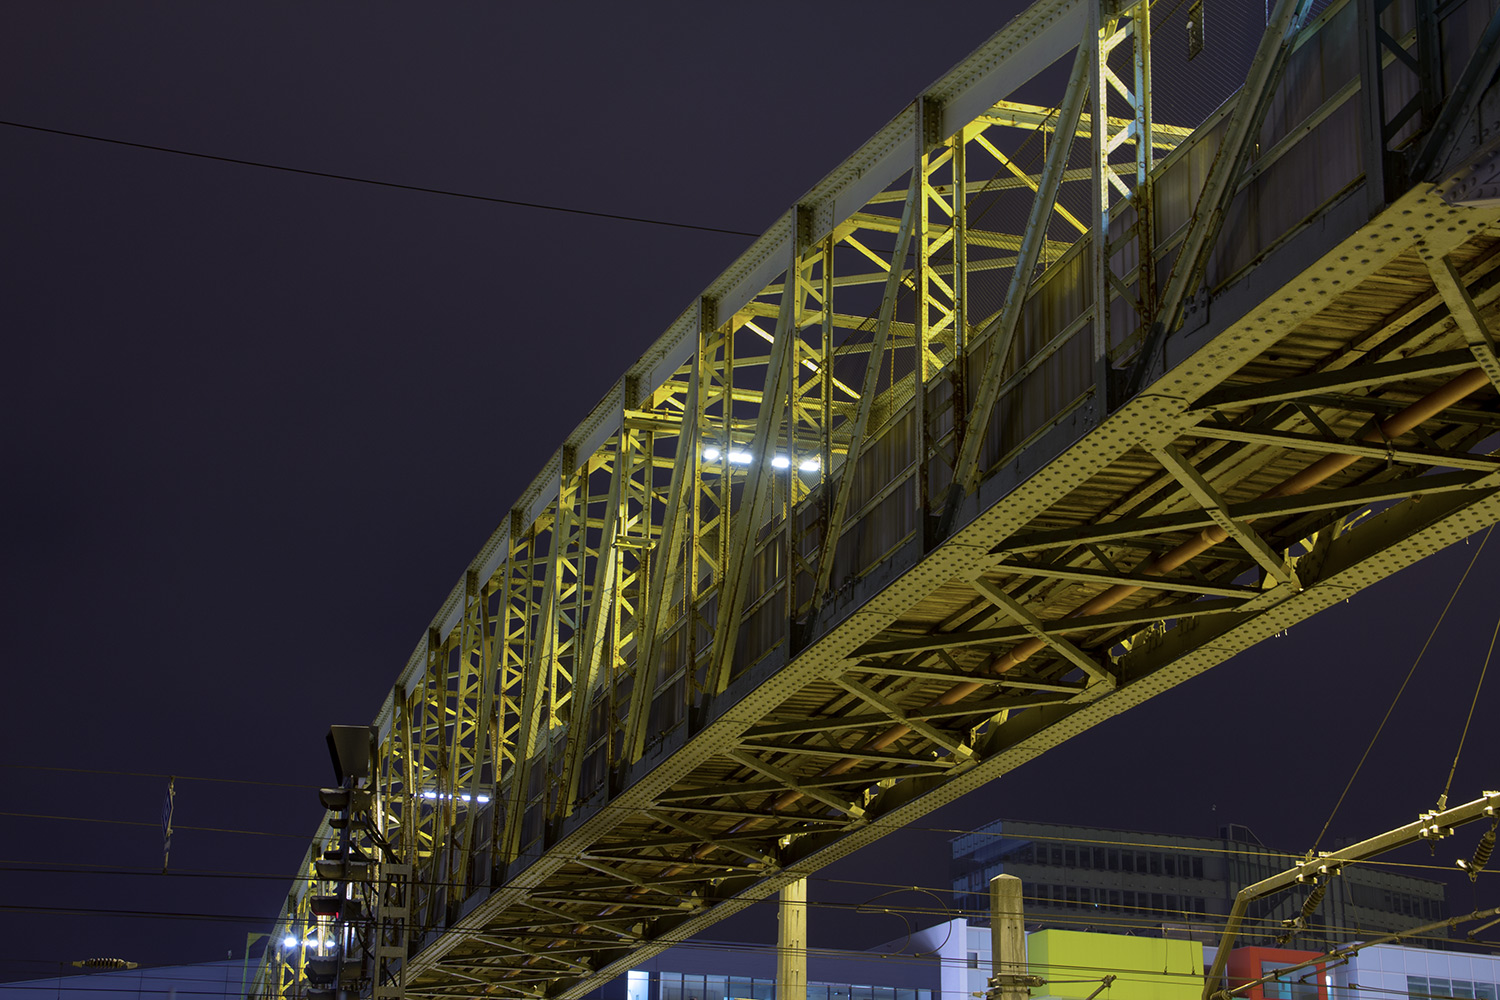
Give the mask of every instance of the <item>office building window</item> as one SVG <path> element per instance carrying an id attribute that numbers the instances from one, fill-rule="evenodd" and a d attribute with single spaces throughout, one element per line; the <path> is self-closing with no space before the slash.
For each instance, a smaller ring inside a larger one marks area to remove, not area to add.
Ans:
<path id="1" fill-rule="evenodd" d="M 1312 968 L 1298 968 L 1285 974 L 1285 979 L 1279 976 L 1264 983 L 1262 989 L 1262 995 L 1268 1000 L 1318 1000 L 1318 988 L 1316 980 L 1316 970 Z M 1290 967 L 1290 963 L 1261 962 L 1261 976 L 1270 976 Z"/>
<path id="2" fill-rule="evenodd" d="M 1426 1000 L 1426 998 L 1475 998 L 1475 1000 L 1496 1000 L 1498 987 L 1495 983 L 1408 976 L 1407 980 L 1408 992 L 1414 1000 Z"/>

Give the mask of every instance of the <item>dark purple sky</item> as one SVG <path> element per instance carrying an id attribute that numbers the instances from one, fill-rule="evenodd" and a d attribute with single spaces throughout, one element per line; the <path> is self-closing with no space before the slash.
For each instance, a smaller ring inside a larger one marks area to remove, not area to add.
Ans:
<path id="1" fill-rule="evenodd" d="M 5 355 L 0 371 L 3 662 L 10 697 L 1 768 L 8 792 L 0 832 L 0 979 L 54 975 L 60 962 L 106 954 L 154 964 L 221 958 L 272 919 L 319 813 L 312 787 L 328 780 L 325 727 L 370 720 L 441 599 L 540 465 L 622 372 L 749 240 L 363 186 L 0 127 Z M 0 119 L 237 158 L 614 213 L 757 232 L 1020 6 L 976 1 L 944 5 L 940 24 L 899 3 L 583 5 L 9 4 L 0 13 Z M 1003 815 L 1207 834 L 1233 818 L 1279 846 L 1308 846 L 1472 550 L 1460 546 L 932 817 L 930 828 L 956 828 Z M 1438 794 L 1489 635 L 1500 562 L 1498 539 L 1479 564 L 1334 833 L 1361 836 L 1407 820 Z M 831 877 L 942 885 L 946 833 L 914 832 L 827 872 Z M 223 874 L 116 875 L 159 868 L 163 779 L 114 771 L 250 781 L 178 781 L 173 870 Z M 1498 784 L 1485 724 L 1457 774 L 1455 799 Z M 55 907 L 202 914 L 204 919 L 42 912 Z M 813 898 L 868 898 L 879 890 L 823 883 Z M 870 943 L 900 932 L 878 922 L 855 930 Z M 18 813 L 123 821 L 106 823 L 24 818 Z"/>

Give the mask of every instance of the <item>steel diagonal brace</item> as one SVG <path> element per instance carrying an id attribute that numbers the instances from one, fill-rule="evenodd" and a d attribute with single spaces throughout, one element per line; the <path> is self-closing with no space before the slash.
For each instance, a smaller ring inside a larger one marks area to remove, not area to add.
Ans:
<path id="1" fill-rule="evenodd" d="M 529 779 L 540 717 L 542 690 L 552 662 L 556 655 L 556 618 L 561 564 L 565 541 L 569 535 L 572 505 L 565 501 L 565 476 L 555 501 L 557 512 L 552 525 L 552 540 L 545 578 L 541 620 L 543 633 L 539 655 L 532 657 L 525 667 L 523 705 L 516 737 L 515 754 L 511 768 L 504 828 L 498 852 L 503 863 L 508 864 L 515 860 L 521 845 L 522 821 L 527 810 Z"/>
<path id="2" fill-rule="evenodd" d="M 1244 520 L 1266 517 L 1280 517 L 1329 510 L 1349 510 L 1374 503 L 1403 499 L 1418 493 L 1429 495 L 1483 488 L 1484 474 L 1468 470 L 1417 476 L 1397 480 L 1308 492 L 1295 495 L 1239 502 L 1230 508 L 1231 516 Z M 1008 552 L 1031 551 L 1152 536 L 1207 527 L 1216 523 L 1207 512 L 1187 511 L 1179 513 L 1107 521 L 1074 528 L 1048 530 L 1014 536 L 997 546 L 993 554 L 998 556 Z"/>
<path id="3" fill-rule="evenodd" d="M 697 902 L 691 897 L 669 892 L 660 886 L 633 874 L 609 865 L 579 857 L 575 861 L 582 866 L 647 891 L 659 893 L 676 902 L 693 904 Z M 600 888 L 613 888 L 601 886 Z"/>
<path id="4" fill-rule="evenodd" d="M 1095 615 L 1067 617 L 1039 624 L 1044 631 L 1051 634 L 1144 624 L 1166 619 L 1205 616 L 1241 610 L 1245 602 L 1237 599 L 1209 599 L 1107 612 Z M 902 654 L 956 647 L 985 648 L 1026 638 L 1030 634 L 1026 627 L 1002 627 L 935 633 L 869 642 L 855 651 L 860 656 Z M 1007 678 L 999 678 L 1001 683 L 1013 686 L 1026 686 Z"/>
<path id="5" fill-rule="evenodd" d="M 1016 676 L 1020 670 L 1014 670 L 1002 675 L 975 674 L 959 669 L 944 669 L 899 665 L 887 665 L 876 662 L 859 663 L 858 669 L 863 672 L 887 675 L 911 677 L 933 681 L 959 683 L 975 683 L 983 685 L 1013 687 L 1018 689 L 1071 694 L 1081 693 L 1085 688 L 1085 684 L 1068 682 L 1055 682 Z M 935 650 L 940 657 L 951 659 L 945 650 Z"/>
<path id="6" fill-rule="evenodd" d="M 1496 10 L 1491 16 L 1470 59 L 1454 84 L 1444 105 L 1426 139 L 1412 158 L 1409 168 L 1410 175 L 1414 180 L 1437 181 L 1462 134 L 1461 127 L 1477 109 L 1480 100 L 1500 67 L 1500 10 Z"/>
<path id="7" fill-rule="evenodd" d="M 1448 255 L 1440 255 L 1424 242 L 1419 244 L 1419 250 L 1432 276 L 1434 283 L 1453 317 L 1473 356 L 1495 387 L 1500 391 L 1500 351 L 1495 338 L 1465 286 Z"/>
<path id="8" fill-rule="evenodd" d="M 784 735 L 797 735 L 855 729 L 866 729 L 878 726 L 887 727 L 894 716 L 889 713 L 883 711 L 869 714 L 855 714 L 812 716 L 800 721 L 763 725 L 747 730 L 742 738 L 749 741 Z"/>
<path id="9" fill-rule="evenodd" d="M 615 539 L 618 526 L 622 487 L 625 435 L 623 431 L 616 440 L 615 454 L 607 505 L 600 538 L 589 614 L 581 657 L 583 664 L 575 669 L 561 785 L 566 794 L 565 815 L 571 815 L 578 799 L 578 788 L 582 762 L 587 746 L 587 725 L 594 695 L 594 681 L 602 658 L 613 608 L 617 565 Z"/>
<path id="10" fill-rule="evenodd" d="M 668 505 L 660 534 L 653 548 L 655 558 L 651 560 L 649 587 L 637 635 L 635 674 L 626 729 L 624 756 L 629 761 L 638 760 L 644 750 L 647 721 L 656 686 L 656 647 L 664 606 L 670 602 L 680 562 L 681 547 L 676 540 L 685 523 L 690 505 L 683 500 L 689 490 L 689 467 L 698 461 L 698 405 L 700 364 L 692 364 L 686 402 L 669 488 Z"/>
<path id="11" fill-rule="evenodd" d="M 843 813 L 853 820 L 861 820 L 866 812 L 861 806 L 815 787 L 801 784 L 794 775 L 742 750 L 732 750 L 725 753 L 726 757 L 745 767 L 770 778 L 786 789 L 823 803 Z"/>
<path id="12" fill-rule="evenodd" d="M 878 709 L 890 718 L 944 749 L 948 753 L 961 760 L 973 758 L 973 749 L 930 723 L 910 716 L 893 701 L 861 683 L 846 677 L 835 678 L 835 683 L 861 700 Z"/>
<path id="13" fill-rule="evenodd" d="M 876 325 L 870 348 L 860 394 L 834 502 L 827 518 L 813 594 L 818 607 L 828 590 L 859 459 L 881 375 L 883 358 L 888 340 L 902 273 L 923 183 L 921 172 L 914 170 L 902 212 Z"/>
<path id="14" fill-rule="evenodd" d="M 696 909 L 701 907 L 685 907 L 676 904 L 645 902 L 635 898 L 628 897 L 575 894 L 569 894 L 559 891 L 557 893 L 544 895 L 540 898 L 562 902 L 606 908 L 628 908 L 656 912 L 655 913 Z"/>
<path id="15" fill-rule="evenodd" d="M 1153 576 L 1116 570 L 1103 571 L 1007 559 L 997 561 L 996 568 L 1004 573 L 1027 577 L 1067 580 L 1111 586 L 1119 584 L 1175 593 L 1223 597 L 1258 597 L 1259 591 L 1251 587 L 1195 582 L 1169 576 Z"/>
<path id="16" fill-rule="evenodd" d="M 795 824 L 807 823 L 838 827 L 845 827 L 849 825 L 844 819 L 816 814 L 798 813 L 782 810 L 766 810 L 740 809 L 702 805 L 689 807 L 677 807 L 698 816 L 719 816 L 740 819 L 776 821 Z"/>
<path id="17" fill-rule="evenodd" d="M 658 810 L 647 810 L 645 814 L 652 820 L 694 838 L 701 843 L 745 857 L 758 864 L 773 868 L 779 867 L 774 857 L 738 846 L 729 840 L 717 838 L 712 834 L 695 827 Z"/>
<path id="18" fill-rule="evenodd" d="M 1491 472 L 1500 470 L 1500 460 L 1486 456 L 1435 449 L 1425 450 L 1348 441 L 1288 432 L 1264 431 L 1248 431 L 1237 428 L 1206 424 L 1187 428 L 1182 432 L 1184 436 L 1227 441 L 1269 445 L 1280 448 L 1327 454 L 1351 455 L 1419 465 Z M 1496 372 L 1491 378 L 1500 380 L 1500 359 L 1493 362 Z"/>
<path id="19" fill-rule="evenodd" d="M 1198 199 L 1191 224 L 1176 257 L 1156 317 L 1132 369 L 1125 395 L 1134 396 L 1144 384 L 1146 373 L 1167 336 L 1178 327 L 1188 298 L 1195 292 L 1207 268 L 1227 211 L 1237 192 L 1244 167 L 1293 47 L 1292 43 L 1311 6 L 1311 0 L 1277 0 L 1247 74 L 1246 81 L 1235 101 L 1225 132 Z"/>
<path id="20" fill-rule="evenodd" d="M 1094 684 L 1103 684 L 1110 688 L 1115 687 L 1115 679 L 1112 674 L 1074 644 L 1061 635 L 1046 631 L 1042 622 L 1006 593 L 981 577 L 975 577 L 968 582 L 982 596 L 1000 608 L 1016 621 L 1031 635 L 1041 640 L 1064 657 L 1082 669 Z"/>
<path id="21" fill-rule="evenodd" d="M 1046 236 L 1048 220 L 1057 202 L 1057 193 L 1072 146 L 1088 87 L 1090 56 L 1088 45 L 1079 46 L 1059 113 L 1056 131 L 1035 193 L 1003 308 L 990 327 L 972 339 L 976 342 L 989 337 L 989 355 L 967 421 L 964 437 L 955 465 L 955 475 L 945 507 L 941 534 L 946 532 L 965 493 L 971 489 L 979 474 L 978 459 L 998 394 L 1002 374 L 1019 323 L 1028 288 Z"/>
<path id="22" fill-rule="evenodd" d="M 610 944 L 623 937 L 628 940 L 639 940 L 639 935 L 620 929 L 621 925 L 636 923 L 638 919 L 634 916 L 625 916 L 609 921 L 579 917 L 545 905 L 527 901 L 520 905 L 551 914 L 551 920 L 527 919 L 517 913 L 513 922 L 487 924 L 484 933 L 488 935 L 500 934 L 514 937 L 543 936 L 583 943 Z M 579 927 L 595 928 L 606 933 L 604 937 L 592 937 L 575 929 Z"/>
<path id="23" fill-rule="evenodd" d="M 1190 413 L 1280 401 L 1304 399 L 1316 393 L 1341 392 L 1369 386 L 1462 372 L 1473 367 L 1473 357 L 1465 350 L 1452 350 L 1428 354 L 1421 354 L 1394 361 L 1369 363 L 1307 375 L 1248 385 L 1225 386 L 1211 391 L 1189 407 Z"/>
<path id="24" fill-rule="evenodd" d="M 717 799 L 730 796 L 782 791 L 789 788 L 810 796 L 809 790 L 829 787 L 860 788 L 872 786 L 886 779 L 947 774 L 947 767 L 933 767 L 923 772 L 915 772 L 909 769 L 886 771 L 848 771 L 835 775 L 809 775 L 796 780 L 795 786 L 779 779 L 764 781 L 728 783 L 664 793 L 659 799 L 663 804 Z M 595 851 L 591 856 L 604 857 L 602 853 Z M 646 858 L 641 860 L 661 861 L 665 859 Z M 757 760 L 757 766 L 764 765 L 763 761 Z"/>
<path id="25" fill-rule="evenodd" d="M 483 979 L 454 968 L 452 964 L 445 960 L 442 966 L 444 973 L 487 987 L 493 985 L 491 980 Z M 473 991 L 469 991 L 463 995 L 471 995 Z M 526 954 L 525 952 L 517 949 L 520 954 Z M 514 968 L 522 968 L 522 966 L 514 966 Z"/>
<path id="26" fill-rule="evenodd" d="M 1235 520 L 1228 512 L 1227 503 L 1197 470 L 1171 445 L 1149 448 L 1158 462 L 1169 472 L 1218 526 L 1222 528 L 1281 586 L 1297 590 L 1302 589 L 1294 572 L 1247 523 Z"/>
<path id="27" fill-rule="evenodd" d="M 548 961 L 561 965 L 574 971 L 591 972 L 590 966 L 547 951 L 530 948 L 494 938 L 475 935 L 471 940 L 479 941 L 485 945 L 535 959 Z M 451 965 L 469 963 L 477 964 L 483 967 L 487 963 L 469 958 L 459 958 L 444 961 L 445 970 L 460 975 Z M 504 964 L 501 968 L 521 967 Z M 474 980 L 479 983 L 485 980 Z"/>
<path id="28" fill-rule="evenodd" d="M 783 741 L 767 741 L 753 745 L 747 744 L 750 748 L 769 752 L 822 757 L 849 758 L 884 763 L 930 765 L 934 763 L 931 755 L 866 749 L 862 745 L 847 747 Z M 947 767 L 949 773 L 968 762 L 961 762 Z"/>
<path id="29" fill-rule="evenodd" d="M 711 694 L 720 694 L 728 685 L 751 572 L 756 541 L 770 493 L 771 477 L 766 474 L 772 460 L 772 436 L 779 431 L 787 404 L 793 339 L 797 336 L 798 272 L 801 262 L 795 239 L 783 289 L 772 348 L 766 363 L 766 377 L 758 410 L 754 437 L 750 447 L 751 460 L 739 511 L 732 513 L 729 563 L 721 582 L 717 618 L 708 670 L 707 688 Z M 688 414 L 697 412 L 695 402 Z M 638 749 L 630 759 L 639 757 Z"/>

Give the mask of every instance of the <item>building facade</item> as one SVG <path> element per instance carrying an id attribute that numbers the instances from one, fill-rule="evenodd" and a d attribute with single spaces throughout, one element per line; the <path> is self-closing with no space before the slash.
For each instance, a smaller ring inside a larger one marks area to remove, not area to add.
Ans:
<path id="1" fill-rule="evenodd" d="M 1002 819 L 950 841 L 951 885 L 958 908 L 979 919 L 988 910 L 988 883 L 996 874 L 1014 874 L 1024 882 L 1028 925 L 1160 936 L 1186 936 L 1212 944 L 1240 889 L 1288 868 L 1297 858 L 1268 848 L 1244 826 L 1226 826 L 1218 838 L 1192 837 Z M 1446 887 L 1441 883 L 1362 866 L 1348 866 L 1333 884 L 1304 931 L 1290 941 L 1292 947 L 1314 947 L 1392 932 L 1447 916 Z M 1247 942 L 1272 943 L 1283 931 L 1281 922 L 1298 916 L 1305 896 L 1285 893 L 1251 903 L 1243 935 Z"/>
<path id="2" fill-rule="evenodd" d="M 1330 1000 L 1369 1000 L 1373 997 L 1409 997 L 1415 1000 L 1434 998 L 1472 998 L 1476 1000 L 1496 1000 L 1500 995 L 1500 956 L 1493 954 L 1476 954 L 1394 945 L 1376 945 L 1360 950 L 1343 964 L 1333 966 L 1330 971 Z"/>

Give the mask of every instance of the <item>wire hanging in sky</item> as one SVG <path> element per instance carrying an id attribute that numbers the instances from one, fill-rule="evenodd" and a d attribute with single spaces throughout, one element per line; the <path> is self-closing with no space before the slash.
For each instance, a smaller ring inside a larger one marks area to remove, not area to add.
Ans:
<path id="1" fill-rule="evenodd" d="M 186 150 L 4 120 L 0 120 L 0 125 L 43 133 L 182 156 L 375 186 L 547 211 L 672 228 L 757 238 L 762 234 L 731 229 L 541 203 L 382 180 Z"/>

